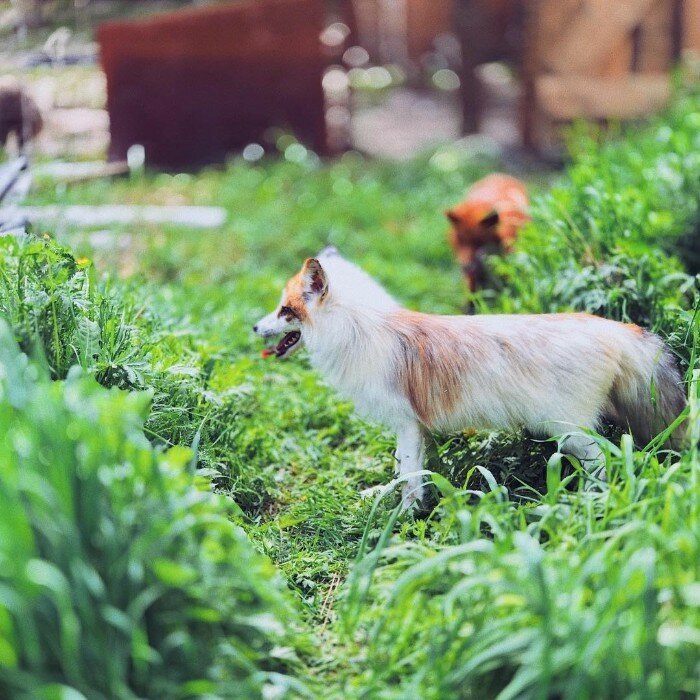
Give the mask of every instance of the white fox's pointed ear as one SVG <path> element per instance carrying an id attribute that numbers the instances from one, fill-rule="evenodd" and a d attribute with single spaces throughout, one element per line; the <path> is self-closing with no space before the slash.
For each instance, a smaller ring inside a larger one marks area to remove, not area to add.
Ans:
<path id="1" fill-rule="evenodd" d="M 333 245 L 328 245 L 321 250 L 317 255 L 317 258 L 325 256 L 339 256 L 340 254 L 337 248 Z"/>
<path id="2" fill-rule="evenodd" d="M 328 284 L 325 272 L 317 258 L 308 258 L 304 264 L 301 273 L 303 289 L 304 295 L 321 297 L 325 295 L 328 289 Z"/>

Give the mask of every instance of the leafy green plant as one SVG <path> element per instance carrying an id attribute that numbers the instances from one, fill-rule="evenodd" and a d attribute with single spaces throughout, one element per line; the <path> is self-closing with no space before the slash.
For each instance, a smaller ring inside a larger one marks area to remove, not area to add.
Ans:
<path id="1" fill-rule="evenodd" d="M 64 378 L 71 366 L 78 364 L 94 374 L 103 385 L 124 388 L 143 388 L 141 371 L 144 367 L 142 341 L 130 317 L 131 312 L 98 291 L 90 263 L 87 259 L 78 260 L 71 251 L 48 237 L 19 239 L 9 236 L 0 238 L 0 313 L 10 323 L 23 351 L 45 357 L 53 378 Z"/>
<path id="2" fill-rule="evenodd" d="M 270 562 L 254 551 L 242 530 L 230 522 L 233 503 L 211 492 L 208 481 L 192 473 L 193 454 L 183 447 L 159 454 L 142 435 L 150 395 L 103 389 L 80 371 L 72 370 L 64 382 L 49 382 L 17 347 L 5 322 L 0 325 L 0 462 L 0 696 L 67 697 L 111 698 L 215 696 L 260 697 L 268 693 L 303 692 L 303 686 L 288 675 L 297 644 L 294 610 Z"/>
<path id="3" fill-rule="evenodd" d="M 10 323 L 22 351 L 44 359 L 53 378 L 64 379 L 73 365 L 79 365 L 104 386 L 135 390 L 151 388 L 154 395 L 145 428 L 147 434 L 155 443 L 163 445 L 192 445 L 195 440 L 201 445 L 198 456 L 200 466 L 227 474 L 229 489 L 237 491 L 244 506 L 261 503 L 272 488 L 270 481 L 251 473 L 243 477 L 221 454 L 229 454 L 227 438 L 240 410 L 247 410 L 241 405 L 246 392 L 228 391 L 217 394 L 208 387 L 211 360 L 196 353 L 180 329 L 166 328 L 159 317 L 137 305 L 138 296 L 108 290 L 97 282 L 91 262 L 86 258 L 79 258 L 67 247 L 46 236 L 30 236 L 25 239 L 0 238 L 0 314 Z"/>

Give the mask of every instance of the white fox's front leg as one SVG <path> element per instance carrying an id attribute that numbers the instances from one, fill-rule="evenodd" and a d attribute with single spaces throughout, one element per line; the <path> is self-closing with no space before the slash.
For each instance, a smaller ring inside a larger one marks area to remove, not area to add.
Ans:
<path id="1" fill-rule="evenodd" d="M 397 448 L 395 453 L 399 476 L 405 476 L 423 469 L 425 450 L 425 441 L 421 426 L 417 423 L 408 423 L 397 431 Z M 402 491 L 402 504 L 404 508 L 410 508 L 416 501 L 420 501 L 423 497 L 424 490 L 422 474 L 409 477 L 405 482 Z"/>

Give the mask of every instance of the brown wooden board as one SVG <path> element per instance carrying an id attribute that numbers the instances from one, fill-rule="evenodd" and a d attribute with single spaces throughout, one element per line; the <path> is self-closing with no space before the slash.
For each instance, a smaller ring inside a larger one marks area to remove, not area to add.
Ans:
<path id="1" fill-rule="evenodd" d="M 642 73 L 651 72 L 667 72 L 674 62 L 674 5 L 677 0 L 656 0 L 651 6 L 645 15 L 636 32 L 637 43 L 634 71 Z"/>
<path id="2" fill-rule="evenodd" d="M 599 120 L 638 118 L 662 108 L 670 97 L 670 71 L 677 60 L 690 25 L 688 4 L 699 4 L 699 0 L 530 0 L 526 19 L 523 75 L 525 92 L 522 120 L 523 138 L 527 146 L 548 148 L 558 141 L 558 124 L 580 118 Z"/>
<path id="3" fill-rule="evenodd" d="M 104 23 L 98 30 L 102 64 L 106 73 L 111 136 L 110 159 L 123 160 L 129 147 L 136 143 L 144 145 L 147 165 L 169 169 L 190 168 L 224 160 L 229 153 L 257 140 L 272 125 L 291 129 L 304 142 L 322 152 L 326 146 L 323 93 L 321 83 L 323 66 L 318 39 L 324 17 L 322 0 L 251 0 L 169 13 L 140 20 Z"/>
<path id="4" fill-rule="evenodd" d="M 683 0 L 682 15 L 683 19 L 682 42 L 682 48 L 685 50 L 700 52 L 700 0 Z"/>
<path id="5" fill-rule="evenodd" d="M 671 92 L 670 78 L 665 75 L 636 74 L 621 78 L 607 78 L 583 76 L 560 76 L 546 75 L 537 79 L 536 86 L 538 105 L 548 116 L 557 121 L 562 121 L 580 118 L 593 119 L 631 119 L 646 115 L 663 107 L 669 99 Z"/>
<path id="6" fill-rule="evenodd" d="M 406 5 L 407 47 L 408 57 L 417 58 L 432 50 L 435 38 L 439 35 L 454 30 L 453 24 L 454 4 L 453 0 L 431 0 L 427 2 L 423 0 L 407 0 Z"/>
<path id="7" fill-rule="evenodd" d="M 633 66 L 635 58 L 635 43 L 632 35 L 625 35 L 619 42 L 611 52 L 609 56 L 601 67 L 599 74 L 603 76 L 612 77 L 622 77 L 629 74 Z"/>
<path id="8" fill-rule="evenodd" d="M 546 70 L 560 74 L 596 74 L 609 58 L 611 53 L 624 37 L 640 23 L 654 3 L 654 0 L 587 0 L 575 14 L 550 45 L 546 47 L 543 59 L 543 65 Z"/>

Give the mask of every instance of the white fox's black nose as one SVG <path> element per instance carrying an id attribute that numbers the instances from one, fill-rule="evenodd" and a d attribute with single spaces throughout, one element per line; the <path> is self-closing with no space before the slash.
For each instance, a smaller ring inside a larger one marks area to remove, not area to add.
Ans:
<path id="1" fill-rule="evenodd" d="M 253 331 L 257 333 L 258 331 L 258 325 L 256 324 L 254 325 L 253 326 Z"/>

